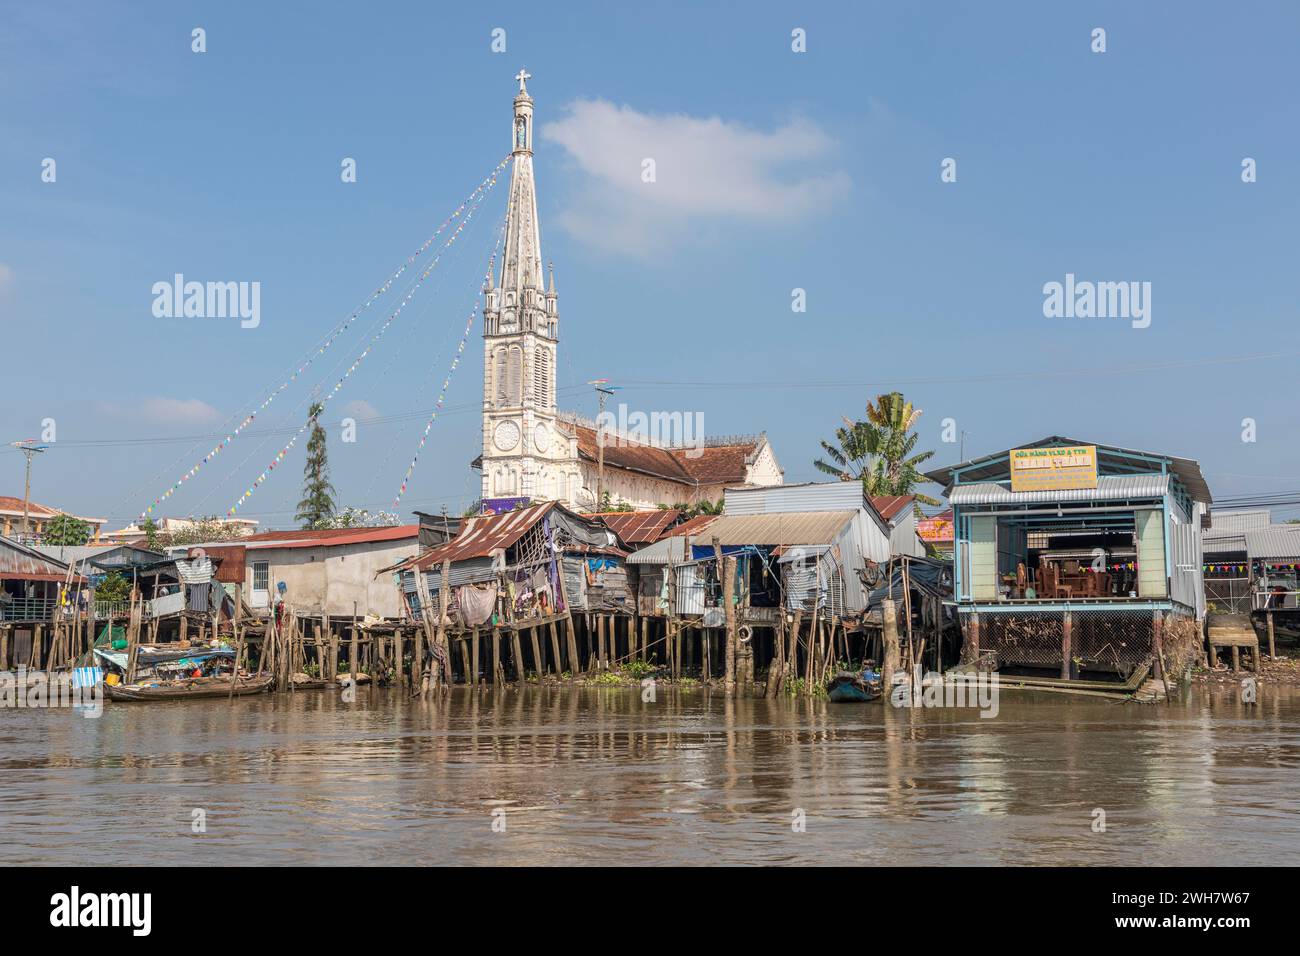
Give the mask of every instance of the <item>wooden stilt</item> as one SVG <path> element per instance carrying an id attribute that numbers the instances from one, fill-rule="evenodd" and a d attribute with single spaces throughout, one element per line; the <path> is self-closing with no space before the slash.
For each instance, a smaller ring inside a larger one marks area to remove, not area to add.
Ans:
<path id="1" fill-rule="evenodd" d="M 515 680 L 519 683 L 523 683 L 525 674 L 521 649 L 521 640 L 518 628 L 511 628 L 511 645 L 515 675 Z"/>
<path id="2" fill-rule="evenodd" d="M 501 634 L 499 628 L 493 626 L 491 634 L 493 669 L 493 681 L 494 687 L 499 687 L 503 680 L 504 676 L 500 653 Z"/>
<path id="3" fill-rule="evenodd" d="M 552 619 L 549 623 L 549 632 L 551 651 L 551 670 L 553 674 L 557 676 L 561 673 L 562 667 L 560 646 L 556 621 Z"/>
<path id="4" fill-rule="evenodd" d="M 470 643 L 471 647 L 472 669 L 468 681 L 472 686 L 476 686 L 480 683 L 479 679 L 480 657 L 480 649 L 479 628 L 474 628 L 471 633 Z"/>
<path id="5" fill-rule="evenodd" d="M 538 681 L 540 683 L 545 670 L 538 633 L 538 627 L 534 626 L 529 629 L 534 668 L 537 675 Z"/>

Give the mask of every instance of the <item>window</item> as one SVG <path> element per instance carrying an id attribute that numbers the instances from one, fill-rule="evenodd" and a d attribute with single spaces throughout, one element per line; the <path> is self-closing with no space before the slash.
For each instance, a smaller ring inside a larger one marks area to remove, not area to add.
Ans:
<path id="1" fill-rule="evenodd" d="M 550 357 L 547 349 L 539 347 L 535 352 L 534 381 L 534 399 L 537 404 L 545 407 L 550 405 L 550 392 L 549 388 L 550 376 Z"/>
<path id="2" fill-rule="evenodd" d="M 269 580 L 269 562 L 265 561 L 258 561 L 253 563 L 253 590 L 265 591 L 268 590 Z"/>

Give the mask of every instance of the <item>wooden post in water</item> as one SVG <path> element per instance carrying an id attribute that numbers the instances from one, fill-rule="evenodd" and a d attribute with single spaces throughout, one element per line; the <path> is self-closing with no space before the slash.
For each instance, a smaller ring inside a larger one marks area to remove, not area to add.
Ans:
<path id="1" fill-rule="evenodd" d="M 1156 609 L 1153 613 L 1152 628 L 1152 641 L 1154 657 L 1155 676 L 1163 681 L 1165 677 L 1164 673 L 1162 648 L 1163 638 L 1163 613 Z"/>
<path id="2" fill-rule="evenodd" d="M 778 608 L 778 624 L 773 633 L 773 655 L 769 665 L 765 690 L 765 697 L 772 698 L 778 695 L 782 681 L 784 670 L 784 651 L 786 620 L 785 610 L 783 606 Z"/>
<path id="3" fill-rule="evenodd" d="M 1275 641 L 1274 614 L 1271 608 L 1266 611 L 1268 646 L 1270 659 L 1276 658 Z"/>
<path id="4" fill-rule="evenodd" d="M 354 688 L 356 685 L 356 679 L 359 672 L 358 657 L 359 659 L 358 630 L 354 621 L 350 629 L 349 668 L 349 673 L 352 679 Z"/>
<path id="5" fill-rule="evenodd" d="M 501 637 L 500 628 L 494 625 L 491 631 L 492 654 L 493 668 L 493 683 L 494 689 L 499 688 L 503 680 L 504 676 L 500 653 Z"/>
<path id="6" fill-rule="evenodd" d="M 562 665 L 561 652 L 558 634 L 557 623 L 553 617 L 549 623 L 549 634 L 551 647 L 552 667 L 552 673 L 558 677 L 562 670 Z"/>
<path id="7" fill-rule="evenodd" d="M 884 693 L 889 694 L 893 686 L 894 674 L 899 665 L 899 639 L 895 604 L 892 598 L 885 598 L 882 602 L 882 617 L 884 648 L 884 659 L 882 663 L 882 685 Z"/>
<path id="8" fill-rule="evenodd" d="M 447 626 L 449 622 L 448 611 L 450 600 L 450 586 L 449 582 L 451 561 L 445 558 L 442 563 L 439 587 L 440 596 L 439 601 L 433 666 L 434 676 L 432 683 L 433 688 L 449 687 L 452 681 L 450 651 L 447 633 Z"/>
<path id="9" fill-rule="evenodd" d="M 787 649 L 783 665 L 782 682 L 789 680 L 792 676 L 797 677 L 799 673 L 799 642 L 802 625 L 803 607 L 795 609 L 793 620 L 787 633 Z"/>
<path id="10" fill-rule="evenodd" d="M 535 670 L 537 675 L 539 684 L 545 671 L 543 658 L 542 658 L 537 625 L 529 628 L 531 648 Z"/>
<path id="11" fill-rule="evenodd" d="M 521 638 L 517 627 L 510 628 L 511 644 L 516 681 L 521 684 L 524 682 L 524 670 L 521 647 Z"/>
<path id="12" fill-rule="evenodd" d="M 736 560 L 734 555 L 721 559 L 721 549 L 715 536 L 713 541 L 715 553 L 719 558 L 719 569 L 723 578 L 722 593 L 726 626 L 725 635 L 726 644 L 724 652 L 725 669 L 724 674 L 724 686 L 727 693 L 734 696 L 737 688 L 737 671 L 738 641 L 734 601 L 734 581 L 736 569 Z"/>
<path id="13" fill-rule="evenodd" d="M 477 627 L 472 630 L 470 639 L 471 649 L 471 660 L 472 658 L 471 670 L 467 678 L 469 684 L 476 687 L 479 685 L 480 651 L 480 645 L 479 630 Z"/>

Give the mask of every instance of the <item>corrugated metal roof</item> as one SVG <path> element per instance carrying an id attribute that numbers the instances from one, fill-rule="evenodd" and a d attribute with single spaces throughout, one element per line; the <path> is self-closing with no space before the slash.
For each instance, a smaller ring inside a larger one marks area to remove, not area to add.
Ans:
<path id="1" fill-rule="evenodd" d="M 699 515 L 691 518 L 679 525 L 670 529 L 664 536 L 687 536 L 700 533 L 717 519 L 719 515 Z"/>
<path id="2" fill-rule="evenodd" d="M 486 557 L 496 550 L 509 547 L 517 541 L 555 506 L 555 501 L 541 504 L 499 514 L 475 516 L 466 519 L 459 534 L 449 542 L 432 549 L 419 556 L 415 562 L 416 566 L 426 569 L 447 560 L 455 562 L 469 558 Z"/>
<path id="3" fill-rule="evenodd" d="M 783 545 L 807 545 L 830 544 L 844 527 L 856 515 L 857 511 L 833 511 L 829 512 L 790 512 L 775 514 L 736 516 L 724 515 L 708 527 L 694 543 L 708 546 L 716 537 L 721 546 L 752 545 L 768 546 Z"/>
<path id="4" fill-rule="evenodd" d="M 1209 503 L 1213 500 L 1197 461 L 1156 452 L 1132 449 L 1057 436 L 1050 437 L 1016 446 L 1014 448 L 1033 448 L 1051 446 L 1092 445 L 1097 448 L 1098 464 L 1131 465 L 1120 453 L 1163 459 L 1174 474 L 1178 476 L 1194 500 Z M 970 469 L 965 477 L 967 481 L 978 482 L 982 479 L 1006 477 L 1009 473 L 1009 465 L 1006 460 L 1011 448 L 927 472 L 926 477 L 946 487 L 951 485 L 954 472 L 959 468 Z"/>
<path id="5" fill-rule="evenodd" d="M 782 485 L 727 488 L 724 493 L 725 513 L 730 516 L 738 516 L 785 512 L 841 511 L 861 508 L 866 497 L 861 483 L 854 481 L 833 481 L 829 482 L 811 482 Z"/>
<path id="6" fill-rule="evenodd" d="M 890 522 L 911 507 L 915 499 L 915 495 L 894 495 L 884 496 L 878 495 L 870 497 L 871 503 L 885 521 Z"/>
<path id="7" fill-rule="evenodd" d="M 679 563 L 688 559 L 692 540 L 700 540 L 687 535 L 677 535 L 663 538 L 632 553 L 626 559 L 628 564 L 664 565 L 670 563 Z"/>
<path id="8" fill-rule="evenodd" d="M 1222 534 L 1215 534 L 1208 531 L 1203 533 L 1202 540 L 1202 550 L 1205 555 L 1240 552 L 1246 552 L 1245 532 Z"/>
<path id="9" fill-rule="evenodd" d="M 44 555 L 32 548 L 5 537 L 0 537 L 0 578 L 10 577 L 27 580 L 63 580 L 67 571 L 67 565 Z"/>
<path id="10" fill-rule="evenodd" d="M 1251 559 L 1289 559 L 1300 560 L 1300 526 L 1278 525 L 1262 530 L 1247 531 L 1245 535 L 1247 553 Z"/>
<path id="11" fill-rule="evenodd" d="M 672 509 L 657 509 L 652 511 L 614 512 L 589 513 L 585 516 L 600 520 L 626 544 L 635 545 L 654 542 L 659 539 L 668 528 L 676 522 L 682 512 Z"/>
<path id="12" fill-rule="evenodd" d="M 1241 532 L 1268 528 L 1272 523 L 1271 512 L 1265 508 L 1257 510 L 1221 511 L 1213 511 L 1210 516 L 1211 524 L 1207 533 L 1230 532 Z"/>
<path id="13" fill-rule="evenodd" d="M 1096 488 L 1026 492 L 1013 492 L 1008 488 L 993 482 L 957 485 L 949 491 L 949 501 L 956 505 L 1049 503 L 1159 497 L 1166 493 L 1170 479 L 1169 475 L 1135 475 L 1131 476 L 1100 476 Z"/>

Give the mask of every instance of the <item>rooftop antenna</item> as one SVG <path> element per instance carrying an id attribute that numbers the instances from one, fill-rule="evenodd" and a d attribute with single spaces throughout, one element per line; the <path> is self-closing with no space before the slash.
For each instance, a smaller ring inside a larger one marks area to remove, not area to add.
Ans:
<path id="1" fill-rule="evenodd" d="M 26 458 L 25 475 L 25 484 L 23 508 L 23 540 L 26 545 L 30 543 L 29 515 L 30 503 L 30 492 L 32 461 L 36 454 L 46 451 L 50 446 L 35 439 L 25 439 L 9 443 L 14 447 L 23 452 Z"/>

